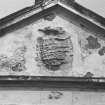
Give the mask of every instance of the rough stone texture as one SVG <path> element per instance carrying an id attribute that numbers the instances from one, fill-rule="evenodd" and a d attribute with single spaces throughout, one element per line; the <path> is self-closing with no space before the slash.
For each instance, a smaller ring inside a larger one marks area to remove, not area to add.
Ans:
<path id="1" fill-rule="evenodd" d="M 44 90 L 40 91 L 31 91 L 13 90 L 14 91 L 10 90 L 10 91 L 3 90 L 1 91 L 0 92 L 0 104 L 3 105 L 59 105 L 57 104 L 62 105 L 104 105 L 105 103 L 105 92 L 98 92 L 76 91 L 61 91 L 55 90 L 57 91 L 51 90 L 53 91 L 42 91 Z M 53 96 L 51 97 L 53 98 L 49 98 L 49 95 Z"/>
<path id="2" fill-rule="evenodd" d="M 103 55 L 104 51 L 102 47 L 104 47 L 105 41 L 98 37 L 96 36 L 100 36 L 86 29 L 75 24 L 73 24 L 72 20 L 68 19 L 63 12 L 61 14 L 60 11 L 57 14 L 55 10 L 53 12 L 49 14 L 45 14 L 42 18 L 30 25 L 17 30 L 8 34 L 0 39 L 0 45 L 2 45 L 0 48 L 0 57 L 1 55 L 0 62 L 0 75 L 11 75 L 9 74 L 16 75 L 24 75 L 45 76 L 80 76 L 84 77 L 89 72 L 91 73 L 93 77 L 105 77 L 105 71 L 104 73 L 105 63 L 105 56 Z"/>
<path id="3" fill-rule="evenodd" d="M 10 105 L 13 104 L 11 105 L 15 104 L 13 105 L 18 104 L 22 104 L 20 105 L 25 104 L 25 105 L 28 104 L 26 105 L 31 104 L 39 104 L 40 102 L 40 91 L 33 91 L 35 92 L 31 91 L 27 91 L 17 90 L 11 91 L 13 90 L 9 90 L 5 91 L 7 90 L 4 90 L 0 91 L 0 104 L 3 105 L 1 104 L 6 104 Z"/>
<path id="4" fill-rule="evenodd" d="M 105 77 L 105 60 L 104 51 L 105 41 L 95 36 L 96 35 L 88 30 L 84 30 L 85 26 L 80 24 L 79 26 L 78 26 L 65 16 L 61 10 L 62 13 L 60 15 L 55 13 L 48 14 L 43 17 L 43 18 L 32 24 L 28 26 L 8 34 L 4 37 L 0 38 L 0 75 L 23 75 L 46 76 L 78 76 L 87 77 L 91 79 L 93 77 Z M 65 90 L 67 91 L 54 90 L 50 91 L 50 90 L 46 91 L 43 89 L 39 91 L 40 90 L 36 90 L 33 86 L 33 90 L 24 88 L 24 90 L 12 89 L 11 89 L 7 87 L 4 87 L 8 89 L 4 90 L 6 89 L 0 87 L 0 104 L 3 105 L 58 105 L 105 105 L 105 91 L 87 91 Z M 18 77 L 21 79 L 22 81 L 22 77 Z M 46 66 L 47 63 L 47 68 Z"/>
<path id="5" fill-rule="evenodd" d="M 52 71 L 56 71 L 60 69 L 60 67 L 69 63 L 70 63 L 70 61 L 69 61 L 66 59 L 70 57 L 71 59 L 73 55 L 72 53 L 73 51 L 73 47 L 72 42 L 70 36 L 66 36 L 65 30 L 64 32 L 60 26 L 58 31 L 58 29 L 51 29 L 39 30 L 42 31 L 45 35 L 45 37 L 39 37 L 38 40 L 38 45 L 36 46 L 40 46 L 37 48 L 39 48 L 39 52 L 38 52 L 40 56 L 40 58 L 39 58 L 44 66 L 47 67 L 45 68 Z M 71 60 L 71 65 L 72 65 L 73 60 L 72 62 Z M 65 38 L 62 38 L 63 37 Z"/>
<path id="6" fill-rule="evenodd" d="M 98 52 L 100 56 L 103 56 L 105 52 L 105 47 L 102 47 Z"/>
<path id="7" fill-rule="evenodd" d="M 56 14 L 52 13 L 51 13 L 48 14 L 43 17 L 45 19 L 43 20 L 52 21 L 54 18 L 55 20 Z"/>
<path id="8" fill-rule="evenodd" d="M 102 44 L 98 43 L 98 39 L 93 37 L 94 36 L 90 36 L 86 39 L 88 42 L 88 44 L 86 46 L 87 48 L 92 49 L 97 49 L 101 47 L 101 45 Z"/>

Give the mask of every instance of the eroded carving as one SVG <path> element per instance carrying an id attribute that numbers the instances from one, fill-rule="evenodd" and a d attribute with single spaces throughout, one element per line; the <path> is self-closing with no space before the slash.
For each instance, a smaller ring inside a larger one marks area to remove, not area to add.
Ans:
<path id="1" fill-rule="evenodd" d="M 57 99 L 55 100 L 60 99 L 61 99 L 63 95 L 63 93 L 58 91 L 53 91 L 49 94 L 48 99 Z"/>
<path id="2" fill-rule="evenodd" d="M 46 35 L 50 35 L 59 36 L 60 35 L 61 37 L 61 34 L 65 34 L 65 32 L 62 28 L 62 27 L 53 28 L 49 27 L 45 27 L 44 29 L 41 29 L 37 30 L 42 32 Z"/>
<path id="3" fill-rule="evenodd" d="M 37 40 L 39 52 L 38 52 L 40 57 L 39 57 L 43 65 L 49 70 L 54 71 L 59 70 L 62 65 L 70 63 L 71 62 L 72 64 L 73 60 L 72 62 L 73 59 L 69 62 L 68 59 L 69 58 L 71 57 L 72 59 L 73 55 L 73 45 L 71 39 L 71 37 L 66 35 L 66 33 L 63 29 L 60 33 L 60 30 L 63 28 L 59 28 L 53 29 L 51 27 L 51 31 L 50 28 L 45 28 L 44 30 L 40 29 L 39 31 L 43 32 L 46 36 L 43 37 L 39 37 Z"/>
<path id="4" fill-rule="evenodd" d="M 48 21 L 53 21 L 51 20 L 55 19 L 56 15 L 54 13 L 50 13 L 46 15 L 45 14 L 44 19 Z"/>
<path id="5" fill-rule="evenodd" d="M 21 60 L 13 59 L 11 59 L 10 64 L 10 69 L 14 72 L 20 72 L 25 70 L 26 69 L 25 65 L 25 61 Z"/>
<path id="6" fill-rule="evenodd" d="M 17 48 L 14 53 L 13 56 L 9 57 L 5 55 L 0 55 L 0 70 L 7 70 L 9 72 L 13 71 L 14 72 L 20 72 L 25 70 L 26 69 L 25 66 L 25 61 L 24 54 L 26 49 L 24 48 L 26 47 L 19 47 L 21 48 Z"/>
<path id="7" fill-rule="evenodd" d="M 94 74 L 90 72 L 87 72 L 84 77 L 90 78 L 94 76 Z"/>
<path id="8" fill-rule="evenodd" d="M 10 65 L 9 58 L 5 55 L 0 55 L 0 70 L 5 69 L 6 70 L 10 70 Z"/>

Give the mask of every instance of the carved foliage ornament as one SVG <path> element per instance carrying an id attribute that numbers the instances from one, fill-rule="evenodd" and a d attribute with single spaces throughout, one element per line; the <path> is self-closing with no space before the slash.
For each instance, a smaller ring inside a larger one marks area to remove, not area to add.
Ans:
<path id="1" fill-rule="evenodd" d="M 26 48 L 25 47 L 21 47 L 17 49 L 16 49 L 13 55 L 14 56 L 9 57 L 5 55 L 0 55 L 0 70 L 4 70 L 2 71 L 7 70 L 9 72 L 20 72 L 25 70 L 26 69 L 25 66 L 25 61 L 24 54 L 26 50 Z"/>

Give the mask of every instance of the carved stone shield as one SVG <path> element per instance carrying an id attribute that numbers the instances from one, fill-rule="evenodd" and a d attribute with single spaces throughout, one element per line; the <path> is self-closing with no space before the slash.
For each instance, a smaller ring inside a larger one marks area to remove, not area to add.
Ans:
<path id="1" fill-rule="evenodd" d="M 39 29 L 40 32 L 44 33 L 42 37 L 38 37 L 37 40 L 37 58 L 40 60 L 38 60 L 40 64 L 37 65 L 42 66 L 46 68 L 46 70 L 54 72 L 56 71 L 60 71 L 63 66 L 70 65 L 72 66 L 73 60 L 73 46 L 71 38 L 72 37 L 65 32 L 67 31 L 64 31 L 61 27 L 53 28 L 47 27 L 43 29 Z"/>

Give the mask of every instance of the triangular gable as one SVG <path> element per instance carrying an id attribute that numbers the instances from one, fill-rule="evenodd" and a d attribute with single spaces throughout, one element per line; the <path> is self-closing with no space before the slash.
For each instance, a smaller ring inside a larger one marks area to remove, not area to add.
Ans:
<path id="1" fill-rule="evenodd" d="M 104 56 L 105 58 L 104 52 L 105 48 L 104 47 L 104 35 L 105 31 L 105 29 L 100 27 L 104 27 L 99 25 L 94 22 L 93 23 L 86 18 L 82 15 L 60 2 L 56 4 L 55 2 L 47 6 L 45 10 L 39 9 L 38 10 L 29 13 L 30 14 L 31 13 L 31 17 L 30 15 L 26 15 L 26 16 L 30 16 L 18 22 L 14 21 L 15 23 L 8 23 L 4 28 L 1 28 L 1 35 L 3 31 L 5 35 L 5 36 L 0 39 L 1 46 L 0 49 L 0 71 L 2 75 L 22 75 L 43 76 L 65 76 L 69 77 L 74 76 L 79 77 L 77 76 L 84 77 L 100 77 L 105 76 L 104 69 L 105 65 L 104 64 Z M 7 25 L 12 24 L 9 26 Z"/>

